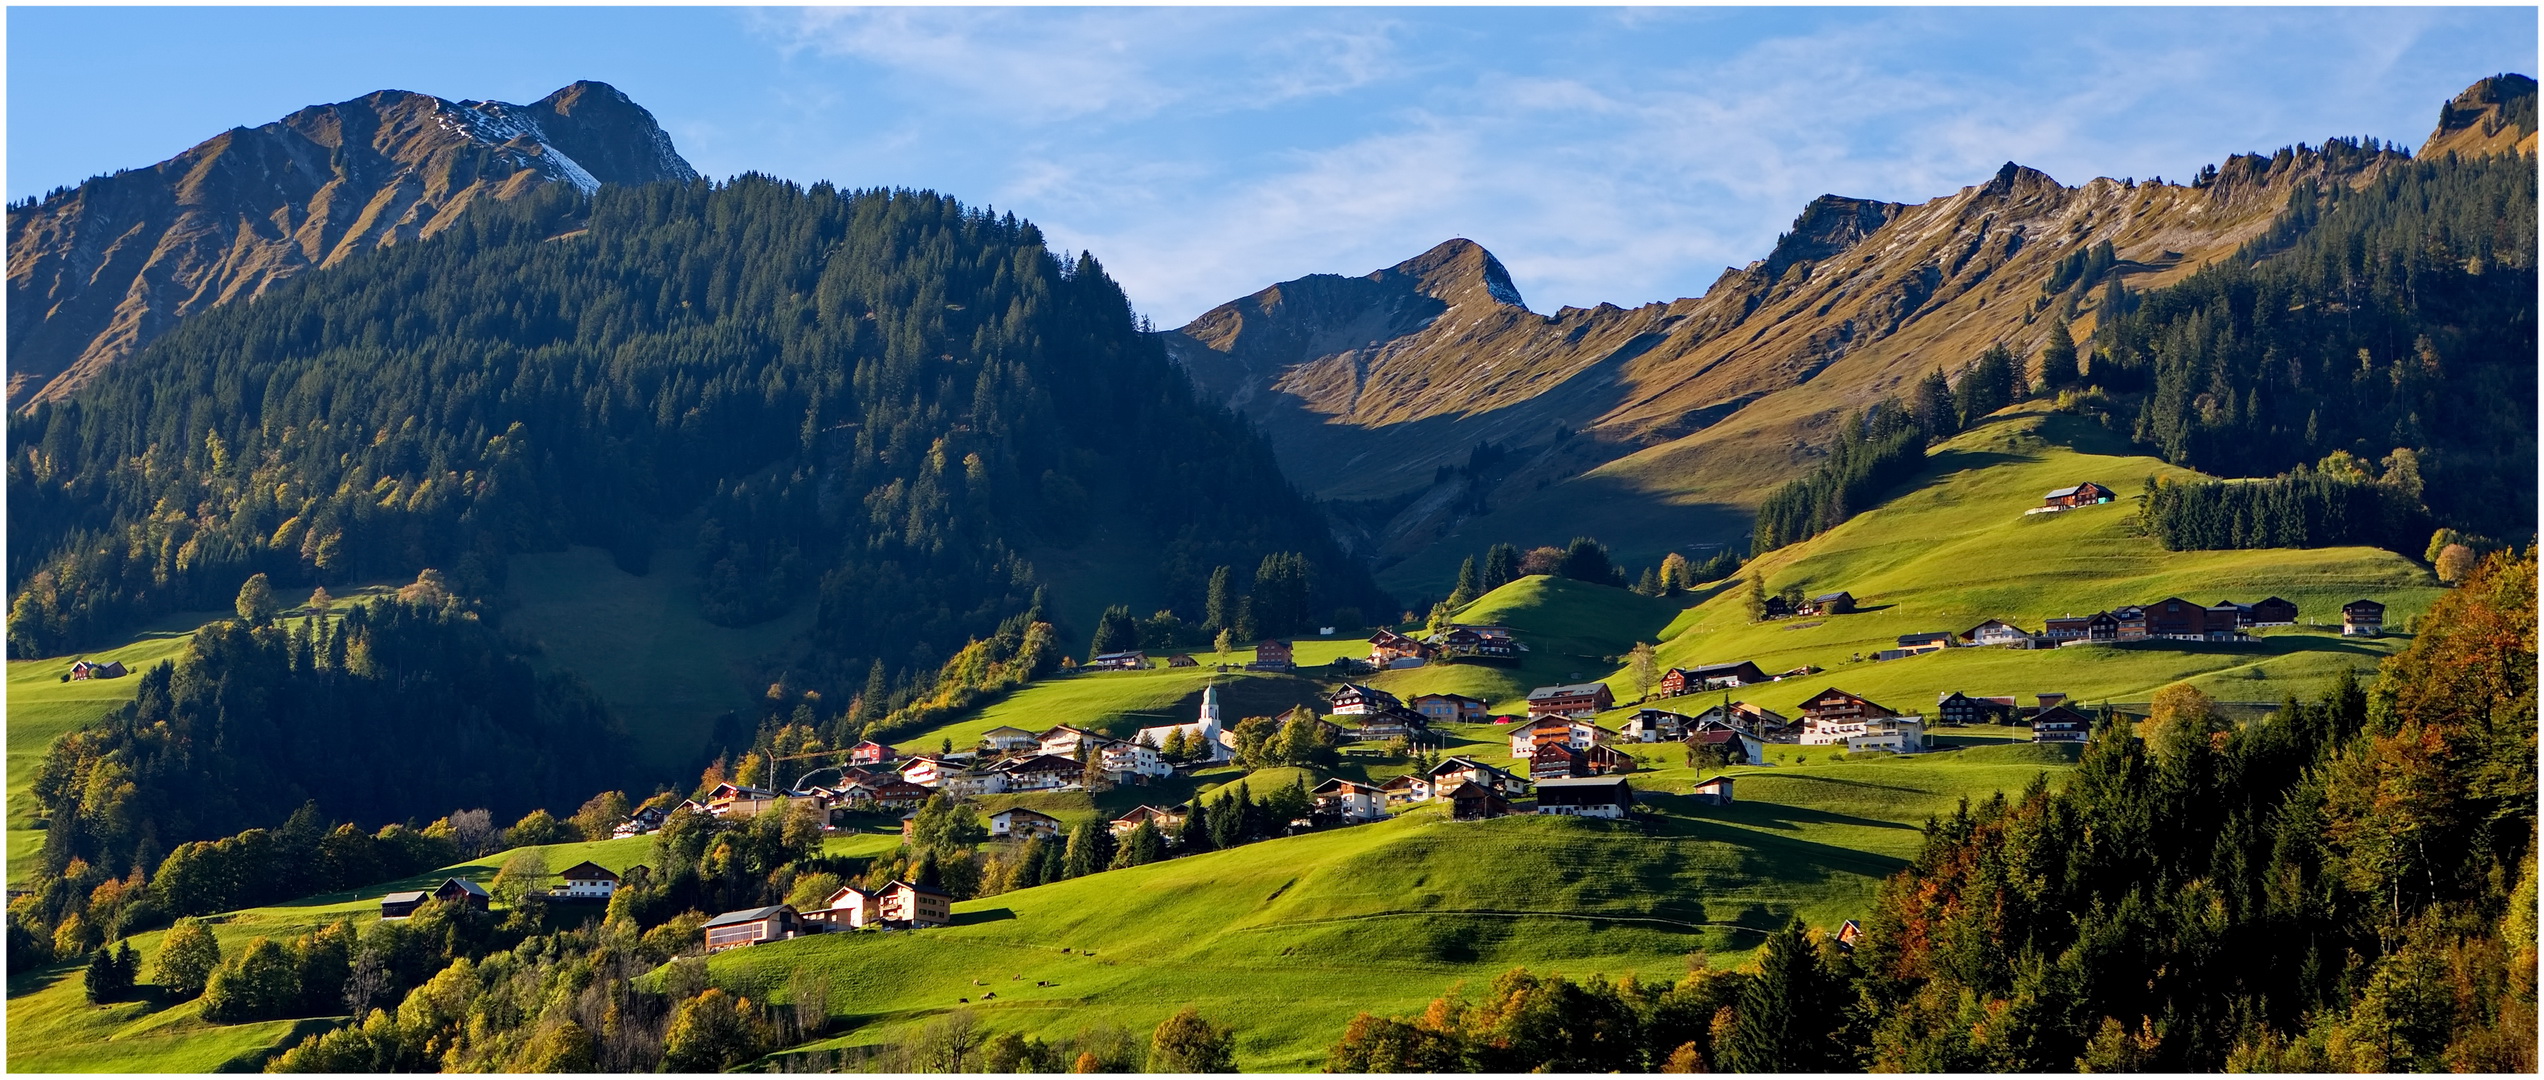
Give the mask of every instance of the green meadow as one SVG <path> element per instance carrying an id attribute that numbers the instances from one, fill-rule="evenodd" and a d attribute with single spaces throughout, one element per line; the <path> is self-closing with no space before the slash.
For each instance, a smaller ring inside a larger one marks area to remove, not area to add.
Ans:
<path id="1" fill-rule="evenodd" d="M 508 565 L 504 626 L 534 645 L 539 668 L 568 670 L 586 680 L 627 726 L 642 762 L 656 772 L 676 776 L 708 747 L 717 717 L 729 710 L 755 716 L 760 703 L 753 682 L 811 626 L 812 604 L 800 603 L 789 613 L 749 627 L 729 628 L 706 621 L 698 605 L 696 580 L 685 551 L 657 552 L 646 575 L 631 575 L 617 568 L 606 550 L 576 546 L 560 552 L 514 555 Z"/>
<path id="2" fill-rule="evenodd" d="M 1664 667 L 1752 660 L 1770 675 L 1808 664 L 1825 673 L 1742 690 L 1735 696 L 1784 711 L 1833 684 L 1906 712 L 1929 712 L 1940 694 L 2066 693 L 2085 701 L 2142 702 L 2167 683 L 2186 680 L 2224 701 L 2276 701 L 2291 693 L 2306 694 L 2343 670 L 2371 670 L 2409 638 L 2345 639 L 2338 635 L 2339 606 L 2360 597 L 2385 602 L 2391 627 L 2424 612 L 2441 590 L 2428 569 L 2391 552 L 2364 547 L 2172 552 L 2133 532 L 2134 497 L 2149 474 L 2187 478 L 2198 474 L 2118 450 L 2109 434 L 2072 416 L 2012 411 L 1931 450 L 1927 470 L 1903 493 L 1825 534 L 1758 559 L 1770 593 L 1798 584 L 1806 594 L 1850 591 L 1860 607 L 1856 614 L 1750 623 L 1744 611 L 1745 582 L 1719 583 L 1657 635 Z M 2301 626 L 2262 631 L 2252 645 L 2152 642 L 2025 651 L 1972 647 L 1880 662 L 1869 659 L 1907 633 L 1965 631 L 1993 617 L 2037 633 L 2047 618 L 2167 599 L 2252 602 L 2274 594 L 2299 604 Z M 2050 489 L 2097 481 L 2121 495 L 2114 503 L 2053 514 L 2025 515 Z M 1627 672 L 1609 678 L 1621 702 L 1637 696 Z"/>

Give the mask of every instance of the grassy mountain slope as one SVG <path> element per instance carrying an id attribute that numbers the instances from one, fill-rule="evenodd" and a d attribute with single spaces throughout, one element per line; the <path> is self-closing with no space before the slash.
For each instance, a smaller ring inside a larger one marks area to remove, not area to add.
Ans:
<path id="1" fill-rule="evenodd" d="M 813 623 L 809 606 L 748 627 L 718 626 L 701 612 L 697 576 L 689 561 L 671 553 L 655 559 L 648 575 L 626 574 L 602 548 L 574 547 L 561 552 L 513 555 L 506 588 L 511 607 L 502 614 L 505 627 L 535 645 L 540 666 L 574 673 L 592 685 L 627 726 L 644 761 L 667 779 L 676 778 L 710 741 L 716 718 L 728 710 L 752 716 L 769 672 L 802 647 L 801 636 Z"/>
<path id="2" fill-rule="evenodd" d="M 1769 554 L 1754 564 L 1773 592 L 1798 582 L 1808 594 L 1850 590 L 1863 610 L 1847 616 L 1748 623 L 1740 585 L 1722 589 L 1673 623 L 1659 656 L 1669 666 L 1752 660 L 1771 673 L 1810 663 L 1827 673 L 1739 692 L 1739 697 L 1784 710 L 1832 683 L 1910 712 L 1929 710 L 1939 692 L 2000 694 L 2063 691 L 2088 700 L 2143 701 L 2161 684 L 2188 679 L 2223 700 L 2272 701 L 2346 668 L 2370 669 L 2400 642 L 2338 637 L 2338 605 L 2364 597 L 2387 603 L 2389 627 L 2423 611 L 2439 591 L 2427 569 L 2392 553 L 2366 547 L 2172 552 L 2130 531 L 2131 497 L 2149 474 L 2178 477 L 2197 475 L 2127 451 L 2101 429 L 2072 417 L 2027 408 L 2012 410 L 1931 450 L 1927 468 L 1901 493 L 1822 536 Z M 2263 632 L 2258 647 L 2156 643 L 2033 651 L 1963 649 L 1878 663 L 1849 659 L 1893 647 L 1898 634 L 1963 631 L 1992 617 L 2038 632 L 2047 617 L 2178 597 L 2201 603 L 2280 596 L 2300 605 L 2301 627 Z M 2123 495 L 2116 503 L 2058 514 L 2025 516 L 2046 491 L 2090 479 Z M 1622 675 L 1611 680 L 1623 700 L 1634 693 Z"/>

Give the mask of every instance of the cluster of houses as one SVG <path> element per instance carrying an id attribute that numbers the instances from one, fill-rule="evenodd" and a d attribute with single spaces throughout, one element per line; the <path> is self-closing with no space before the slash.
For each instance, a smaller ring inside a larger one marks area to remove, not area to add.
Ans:
<path id="1" fill-rule="evenodd" d="M 2249 642 L 2251 629 L 2296 625 L 2300 611 L 2293 602 L 2274 596 L 2250 604 L 2227 601 L 2203 605 L 2174 596 L 2146 605 L 2130 605 L 2082 616 L 2070 614 L 2048 619 L 2039 634 L 1995 618 L 1958 633 L 1938 632 L 1901 635 L 1895 648 L 1877 653 L 1873 659 L 1886 660 L 1960 647 L 2057 648 L 2071 645 L 2147 641 Z M 2342 606 L 2342 636 L 2381 636 L 2385 605 L 2363 598 Z"/>
<path id="2" fill-rule="evenodd" d="M 1763 617 L 1771 619 L 1789 617 L 1811 617 L 1850 614 L 1856 610 L 1857 600 L 1848 592 L 1840 591 L 1813 596 L 1798 603 L 1789 602 L 1780 596 L 1766 597 Z"/>
<path id="3" fill-rule="evenodd" d="M 1416 667 L 1436 662 L 1516 663 L 1526 648 L 1507 627 L 1449 624 L 1420 639 L 1382 628 L 1368 639 L 1371 647 L 1367 663 L 1375 670 L 1385 670 Z"/>

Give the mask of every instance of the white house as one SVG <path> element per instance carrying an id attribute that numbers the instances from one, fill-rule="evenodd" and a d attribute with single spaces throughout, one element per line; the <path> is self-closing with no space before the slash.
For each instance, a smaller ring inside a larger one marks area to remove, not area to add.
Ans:
<path id="1" fill-rule="evenodd" d="M 1007 775 L 993 770 L 949 769 L 940 772 L 935 789 L 957 798 L 1004 793 L 1007 789 Z"/>
<path id="2" fill-rule="evenodd" d="M 857 886 L 842 886 L 830 896 L 823 908 L 803 913 L 805 920 L 829 924 L 834 927 L 859 928 L 880 921 L 879 894 L 869 892 Z"/>
<path id="3" fill-rule="evenodd" d="M 961 772 L 960 768 L 938 757 L 920 756 L 904 759 L 899 770 L 899 775 L 903 781 L 932 789 L 937 787 L 949 773 Z"/>
<path id="4" fill-rule="evenodd" d="M 1047 838 L 1056 838 L 1061 832 L 1059 819 L 1027 808 L 1015 807 L 990 815 L 988 827 L 992 838 L 1027 838 L 1038 835 Z"/>
<path id="5" fill-rule="evenodd" d="M 1886 750 L 1899 753 L 1913 753 L 1928 749 L 1928 741 L 1921 716 L 1871 718 L 1848 720 L 1807 720 L 1800 741 L 1805 745 L 1844 745 L 1850 750 Z"/>
<path id="6" fill-rule="evenodd" d="M 620 882 L 620 875 L 587 860 L 565 869 L 559 875 L 563 883 L 550 887 L 549 894 L 551 898 L 575 900 L 608 900 L 614 893 Z"/>
<path id="7" fill-rule="evenodd" d="M 983 733 L 979 743 L 996 753 L 1006 753 L 1022 750 L 1038 748 L 1040 739 L 1035 733 L 1011 726 L 1000 726 Z"/>
<path id="8" fill-rule="evenodd" d="M 1385 817 L 1386 793 L 1378 786 L 1337 778 L 1326 781 L 1311 792 L 1317 808 L 1339 815 L 1344 821 L 1352 823 L 1374 821 Z"/>
<path id="9" fill-rule="evenodd" d="M 1054 726 L 1036 736 L 1041 754 L 1071 758 L 1076 758 L 1083 743 L 1090 741 L 1101 743 L 1114 741 L 1100 734 L 1063 724 Z"/>
<path id="10" fill-rule="evenodd" d="M 1102 768 L 1117 780 L 1132 777 L 1159 777 L 1172 775 L 1173 767 L 1163 759 L 1156 748 L 1143 742 L 1106 744 L 1099 752 Z"/>

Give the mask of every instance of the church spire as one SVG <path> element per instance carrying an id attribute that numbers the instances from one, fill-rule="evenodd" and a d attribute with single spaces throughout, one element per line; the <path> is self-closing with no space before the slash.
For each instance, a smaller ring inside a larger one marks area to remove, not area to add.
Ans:
<path id="1" fill-rule="evenodd" d="M 1221 712 L 1214 682 L 1206 687 L 1200 711 L 1199 723 L 1204 733 L 1214 737 L 1221 728 Z"/>

